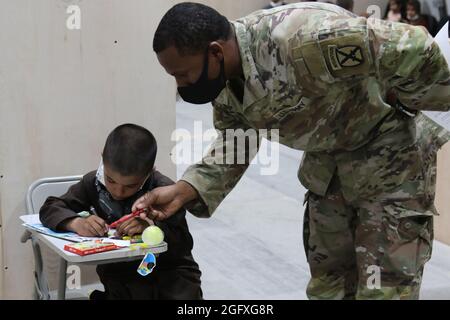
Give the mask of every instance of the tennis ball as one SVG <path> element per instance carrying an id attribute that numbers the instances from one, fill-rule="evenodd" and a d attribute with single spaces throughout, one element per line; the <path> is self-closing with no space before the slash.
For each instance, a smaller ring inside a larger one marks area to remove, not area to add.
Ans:
<path id="1" fill-rule="evenodd" d="M 160 244 L 164 239 L 164 234 L 162 230 L 159 227 L 155 226 L 151 226 L 147 228 L 143 231 L 142 237 L 142 241 L 146 244 L 152 246 Z"/>

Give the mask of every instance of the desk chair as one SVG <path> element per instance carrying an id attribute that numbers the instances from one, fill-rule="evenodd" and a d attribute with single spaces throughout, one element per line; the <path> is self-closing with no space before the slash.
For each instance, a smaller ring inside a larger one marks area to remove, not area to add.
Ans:
<path id="1" fill-rule="evenodd" d="M 69 177 L 46 178 L 35 181 L 29 188 L 26 197 L 27 214 L 38 214 L 41 207 L 49 196 L 60 196 L 66 193 L 69 188 L 81 180 L 82 176 L 73 176 Z M 35 264 L 34 277 L 34 298 L 40 300 L 50 300 L 50 294 L 47 279 L 44 270 L 41 249 L 39 243 L 29 231 L 25 231 L 21 239 L 21 243 L 25 243 L 29 240 L 31 240 L 33 251 Z M 60 272 L 66 273 L 66 270 L 60 270 Z"/>

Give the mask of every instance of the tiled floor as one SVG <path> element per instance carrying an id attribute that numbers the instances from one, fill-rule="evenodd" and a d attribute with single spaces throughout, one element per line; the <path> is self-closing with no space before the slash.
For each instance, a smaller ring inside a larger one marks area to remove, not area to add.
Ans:
<path id="1" fill-rule="evenodd" d="M 309 279 L 309 271 L 303 248 L 302 234 L 303 196 L 305 191 L 296 178 L 301 156 L 300 152 L 281 146 L 280 167 L 279 173 L 274 176 L 261 176 L 259 165 L 251 166 L 238 185 L 218 209 L 213 218 L 206 220 L 200 220 L 188 214 L 188 220 L 195 242 L 194 254 L 203 272 L 203 288 L 206 299 L 306 299 L 305 289 Z M 450 247 L 436 241 L 432 260 L 427 264 L 422 287 L 422 299 L 450 299 Z M 202 121 L 203 131 L 212 127 L 212 115 L 210 106 L 194 106 L 181 103 L 177 107 L 177 128 L 193 131 L 195 121 Z M 178 175 L 181 176 L 187 165 L 178 165 Z M 197 133 L 196 140 L 201 137 Z"/>

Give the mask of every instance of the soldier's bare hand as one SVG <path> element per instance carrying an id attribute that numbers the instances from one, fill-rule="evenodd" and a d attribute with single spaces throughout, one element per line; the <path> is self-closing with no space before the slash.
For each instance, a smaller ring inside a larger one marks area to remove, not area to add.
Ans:
<path id="1" fill-rule="evenodd" d="M 147 216 L 153 220 L 165 220 L 174 214 L 186 204 L 198 198 L 198 195 L 195 189 L 189 184 L 183 181 L 180 181 L 174 185 L 158 188 L 153 190 L 137 200 L 133 206 L 133 211 L 141 209 L 147 209 L 147 213 L 143 214 L 143 218 Z"/>

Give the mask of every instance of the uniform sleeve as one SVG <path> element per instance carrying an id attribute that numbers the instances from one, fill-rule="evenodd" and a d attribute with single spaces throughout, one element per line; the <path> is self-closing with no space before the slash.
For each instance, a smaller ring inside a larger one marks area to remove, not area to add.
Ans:
<path id="1" fill-rule="evenodd" d="M 423 27 L 368 18 L 335 17 L 326 22 L 314 32 L 315 36 L 311 37 L 300 32 L 293 37 L 290 42 L 290 50 L 296 72 L 297 82 L 308 88 L 309 83 L 313 83 L 314 93 L 326 95 L 331 86 L 339 86 L 339 82 L 347 82 L 364 81 L 369 76 L 377 78 L 387 92 L 393 91 L 396 95 L 401 104 L 411 109 L 434 111 L 448 111 L 450 107 L 450 71 L 444 56 L 439 47 L 427 30 Z"/>
<path id="2" fill-rule="evenodd" d="M 41 222 L 44 226 L 56 231 L 65 231 L 62 226 L 66 222 L 71 219 L 78 217 L 78 213 L 84 211 L 88 211 L 91 205 L 90 201 L 84 186 L 83 179 L 80 182 L 70 187 L 67 193 L 60 197 L 49 197 L 41 208 L 39 213 Z"/>
<path id="3" fill-rule="evenodd" d="M 201 162 L 189 167 L 181 179 L 191 185 L 198 193 L 200 199 L 195 203 L 185 208 L 197 217 L 206 218 L 211 217 L 219 205 L 235 186 L 241 178 L 258 151 L 260 143 L 258 133 L 252 129 L 242 120 L 237 116 L 229 111 L 229 107 L 214 102 L 214 125 L 218 135 L 217 139 L 213 142 L 208 152 Z M 245 141 L 244 145 L 241 141 Z"/>
<path id="4" fill-rule="evenodd" d="M 373 42 L 377 60 L 379 75 L 382 79 L 386 79 L 389 87 L 393 88 L 400 102 L 408 108 L 419 110 L 440 111 L 448 111 L 450 107 L 450 73 L 448 65 L 439 47 L 430 34 L 422 27 L 409 25 L 401 23 L 390 23 L 377 28 L 376 20 L 372 28 L 374 35 Z"/>

